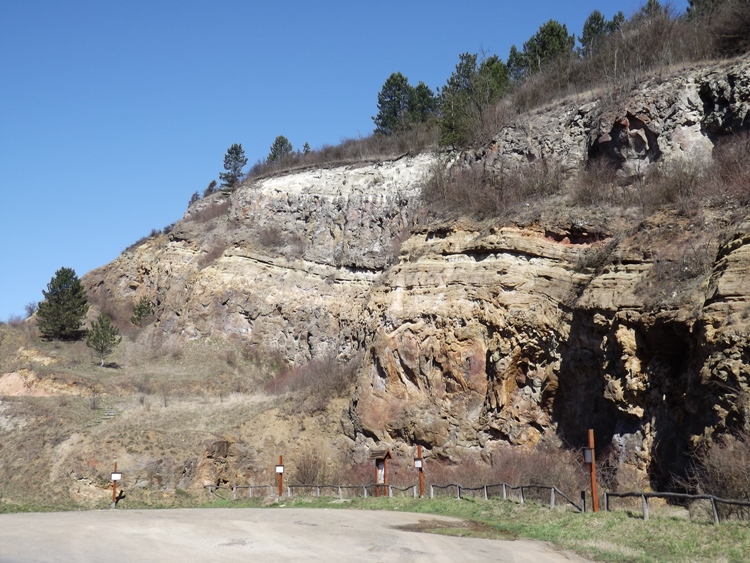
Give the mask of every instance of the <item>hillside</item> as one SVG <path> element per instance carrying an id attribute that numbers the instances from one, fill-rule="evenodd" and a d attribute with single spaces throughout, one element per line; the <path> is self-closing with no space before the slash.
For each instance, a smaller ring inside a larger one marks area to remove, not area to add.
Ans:
<path id="1" fill-rule="evenodd" d="M 367 460 L 371 450 L 388 446 L 402 461 L 397 479 L 411 480 L 407 465 L 419 443 L 433 460 L 447 466 L 467 462 L 493 466 L 509 449 L 583 447 L 586 429 L 595 428 L 600 457 L 611 468 L 613 485 L 671 487 L 671 476 L 685 474 L 690 449 L 748 424 L 749 321 L 747 176 L 717 180 L 716 155 L 728 138 L 739 137 L 734 154 L 742 165 L 750 155 L 745 133 L 750 129 L 750 57 L 646 79 L 616 104 L 598 92 L 577 95 L 519 116 L 483 147 L 461 152 L 423 152 L 380 161 L 289 171 L 247 181 L 232 193 L 217 193 L 194 203 L 169 233 L 153 236 L 83 278 L 94 314 L 107 310 L 126 336 L 108 368 L 98 368 L 83 345 L 40 341 L 30 320 L 22 327 L 0 326 L 0 493 L 9 502 L 106 503 L 109 472 L 117 459 L 128 493 L 148 499 L 218 483 L 271 482 L 275 460 L 283 453 L 302 478 L 303 462 L 315 457 L 330 477 Z M 154 313 L 141 328 L 128 323 L 134 303 L 145 296 L 154 304 Z M 501 183 L 495 192 L 486 192 L 488 174 Z"/>

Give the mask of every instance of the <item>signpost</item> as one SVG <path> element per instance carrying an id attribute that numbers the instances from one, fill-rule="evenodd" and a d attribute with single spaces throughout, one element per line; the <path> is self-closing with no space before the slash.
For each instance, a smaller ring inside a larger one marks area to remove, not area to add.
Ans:
<path id="1" fill-rule="evenodd" d="M 592 504 L 593 512 L 598 512 L 598 498 L 596 472 L 595 450 L 594 441 L 594 429 L 588 429 L 588 447 L 584 449 L 584 461 L 590 465 L 591 473 L 591 484 Z"/>
<path id="2" fill-rule="evenodd" d="M 423 472 L 424 468 L 424 460 L 422 456 L 422 446 L 418 444 L 417 449 L 417 456 L 414 460 L 414 467 L 418 470 L 419 482 L 419 494 L 420 498 L 424 498 L 424 476 Z"/>
<path id="3" fill-rule="evenodd" d="M 114 464 L 114 472 L 111 473 L 111 479 L 113 483 L 112 499 L 111 508 L 115 509 L 117 501 L 117 482 L 122 479 L 122 474 L 117 471 L 117 461 Z"/>
<path id="4" fill-rule="evenodd" d="M 278 495 L 280 499 L 283 495 L 283 475 L 284 471 L 283 460 L 283 456 L 279 456 L 279 465 L 276 465 L 275 471 L 278 476 Z"/>

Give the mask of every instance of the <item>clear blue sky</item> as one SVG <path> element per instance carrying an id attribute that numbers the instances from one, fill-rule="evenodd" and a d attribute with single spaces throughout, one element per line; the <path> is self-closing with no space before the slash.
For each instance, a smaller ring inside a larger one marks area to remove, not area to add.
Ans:
<path id="1" fill-rule="evenodd" d="M 59 267 L 73 267 L 80 276 L 112 260 L 136 240 L 181 218 L 192 192 L 201 191 L 223 170 L 223 156 L 231 143 L 242 143 L 251 164 L 265 157 L 275 137 L 283 133 L 297 149 L 307 142 L 314 148 L 371 133 L 379 89 L 391 72 L 403 72 L 413 85 L 422 80 L 434 89 L 446 81 L 462 52 L 488 51 L 506 59 L 511 44 L 521 45 L 548 19 L 557 19 L 578 35 L 588 14 L 597 8 L 610 18 L 619 9 L 629 16 L 643 3 L 638 0 L 591 1 L 527 0 L 522 2 L 423 0 L 253 2 L 236 0 L 2 0 L 0 19 L 0 320 L 23 313 L 25 304 L 43 299 L 42 291 Z M 687 0 L 672 2 L 678 13 L 685 10 Z"/>

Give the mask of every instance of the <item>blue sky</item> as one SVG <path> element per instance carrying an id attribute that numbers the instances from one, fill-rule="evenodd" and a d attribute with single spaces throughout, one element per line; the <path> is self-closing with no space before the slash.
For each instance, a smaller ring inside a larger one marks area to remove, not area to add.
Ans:
<path id="1" fill-rule="evenodd" d="M 297 149 L 307 142 L 314 148 L 371 133 L 379 89 L 391 72 L 401 71 L 414 85 L 421 80 L 434 89 L 444 84 L 462 52 L 488 51 L 506 59 L 511 44 L 520 46 L 548 19 L 557 19 L 578 35 L 587 16 L 596 8 L 610 18 L 619 9 L 629 16 L 643 3 L 638 0 L 586 1 L 527 0 L 523 2 L 485 1 L 282 1 L 262 3 L 236 0 L 2 0 L 0 24 L 0 321 L 23 313 L 25 304 L 43 299 L 42 292 L 57 269 L 72 266 L 80 276 L 112 260 L 136 240 L 181 218 L 192 192 L 201 191 L 223 170 L 223 155 L 232 143 L 242 143 L 251 164 L 265 157 L 276 135 L 284 134 Z M 672 2 L 678 13 L 685 10 L 687 0 Z"/>

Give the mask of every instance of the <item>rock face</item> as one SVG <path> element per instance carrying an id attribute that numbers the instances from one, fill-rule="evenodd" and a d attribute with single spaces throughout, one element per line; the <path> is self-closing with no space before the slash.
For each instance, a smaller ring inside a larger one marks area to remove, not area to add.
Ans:
<path id="1" fill-rule="evenodd" d="M 524 225 L 419 225 L 418 194 L 434 168 L 436 156 L 425 154 L 387 162 L 289 173 L 245 184 L 230 195 L 217 194 L 194 204 L 170 234 L 153 238 L 83 278 L 91 295 L 127 306 L 145 295 L 156 304 L 156 320 L 147 331 L 180 334 L 183 338 L 228 337 L 261 350 L 274 350 L 295 364 L 330 355 L 346 358 L 363 351 L 357 390 L 341 427 L 355 442 L 420 443 L 439 456 L 486 455 L 506 444 L 532 446 L 542 440 L 581 446 L 588 428 L 594 428 L 610 460 L 656 480 L 683 466 L 687 447 L 729 427 L 750 424 L 748 321 L 750 285 L 744 273 L 750 263 L 750 223 L 743 223 L 722 239 L 729 221 L 722 212 L 695 218 L 664 214 L 622 226 L 610 220 L 605 210 L 572 211 L 566 216 L 550 213 Z M 500 132 L 489 146 L 460 155 L 456 161 L 482 161 L 490 170 L 549 161 L 564 168 L 570 181 L 586 160 L 606 157 L 618 166 L 624 178 L 643 173 L 647 167 L 708 159 L 718 137 L 750 129 L 750 61 L 746 59 L 709 70 L 687 70 L 672 80 L 644 84 L 628 99 L 608 107 L 597 99 L 579 99 L 539 111 Z M 686 272 L 699 253 L 700 267 Z"/>

